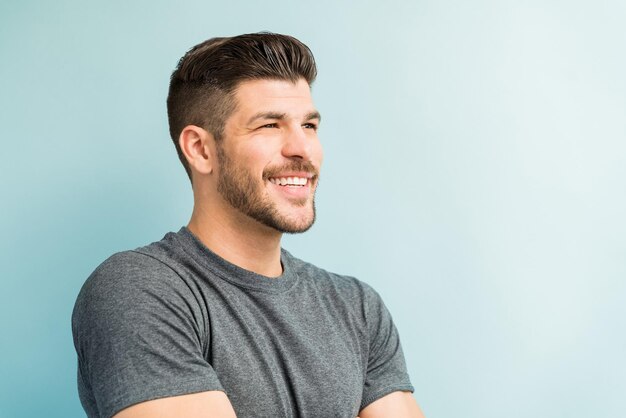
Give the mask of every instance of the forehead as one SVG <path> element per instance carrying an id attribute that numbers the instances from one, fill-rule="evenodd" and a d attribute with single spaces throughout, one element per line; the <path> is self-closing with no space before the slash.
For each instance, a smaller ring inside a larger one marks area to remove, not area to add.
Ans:
<path id="1" fill-rule="evenodd" d="M 262 80 L 253 80 L 242 82 L 235 91 L 236 107 L 235 115 L 238 115 L 244 118 L 248 115 L 262 111 L 275 112 L 280 112 L 292 117 L 296 117 L 303 116 L 310 113 L 315 110 L 312 98 L 309 84 L 302 78 L 295 83 L 284 80 L 272 80 L 264 79 Z"/>

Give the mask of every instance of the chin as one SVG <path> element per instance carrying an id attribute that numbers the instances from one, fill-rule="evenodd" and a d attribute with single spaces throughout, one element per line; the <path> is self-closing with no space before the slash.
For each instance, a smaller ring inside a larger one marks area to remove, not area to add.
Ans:
<path id="1" fill-rule="evenodd" d="M 315 221 L 315 211 L 313 208 L 310 213 L 298 217 L 276 216 L 269 222 L 263 222 L 267 225 L 283 233 L 294 234 L 306 232 L 308 230 L 312 227 Z"/>
<path id="2" fill-rule="evenodd" d="M 282 230 L 281 231 L 281 232 L 289 234 L 296 234 L 303 233 L 307 231 L 312 227 L 314 222 L 312 222 L 302 225 L 295 226 L 292 228 L 286 228 Z"/>

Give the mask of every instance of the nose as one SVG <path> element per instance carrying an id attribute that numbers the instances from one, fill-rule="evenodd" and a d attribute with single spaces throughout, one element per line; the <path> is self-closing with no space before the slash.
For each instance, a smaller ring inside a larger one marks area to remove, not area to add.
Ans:
<path id="1" fill-rule="evenodd" d="M 282 151 L 283 156 L 287 158 L 297 158 L 310 161 L 312 156 L 312 152 L 314 144 L 317 139 L 315 132 L 312 130 L 299 125 L 291 127 L 286 133 L 286 136 L 284 140 Z"/>

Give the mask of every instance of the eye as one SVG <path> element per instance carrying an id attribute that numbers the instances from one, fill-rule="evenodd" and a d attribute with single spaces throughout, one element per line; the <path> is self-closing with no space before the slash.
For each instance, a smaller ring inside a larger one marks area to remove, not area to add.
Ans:
<path id="1" fill-rule="evenodd" d="M 314 123 L 309 122 L 302 125 L 304 128 L 308 129 L 312 129 L 316 131 L 318 129 L 318 125 Z"/>
<path id="2" fill-rule="evenodd" d="M 269 123 L 264 125 L 263 125 L 259 127 L 259 129 L 266 128 L 277 128 L 278 126 L 278 124 L 276 123 Z"/>

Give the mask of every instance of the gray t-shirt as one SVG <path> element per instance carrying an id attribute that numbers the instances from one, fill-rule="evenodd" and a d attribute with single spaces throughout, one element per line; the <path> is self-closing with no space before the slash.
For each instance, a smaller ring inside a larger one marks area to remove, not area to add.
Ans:
<path id="1" fill-rule="evenodd" d="M 135 250 L 115 254 L 98 267 L 85 283 L 77 299 L 72 318 L 74 341 L 78 356 L 78 385 L 81 402 L 89 417 L 110 417 L 130 405 L 153 399 L 211 390 L 225 391 L 238 417 L 355 417 L 361 409 L 377 399 L 394 391 L 413 391 L 407 372 L 397 331 L 379 295 L 368 285 L 353 278 L 334 274 L 297 259 L 283 249 L 281 257 L 284 271 L 279 278 L 268 278 L 243 269 L 221 258 L 204 246 L 188 229 L 183 227 L 178 233 L 169 233 L 160 241 Z"/>

